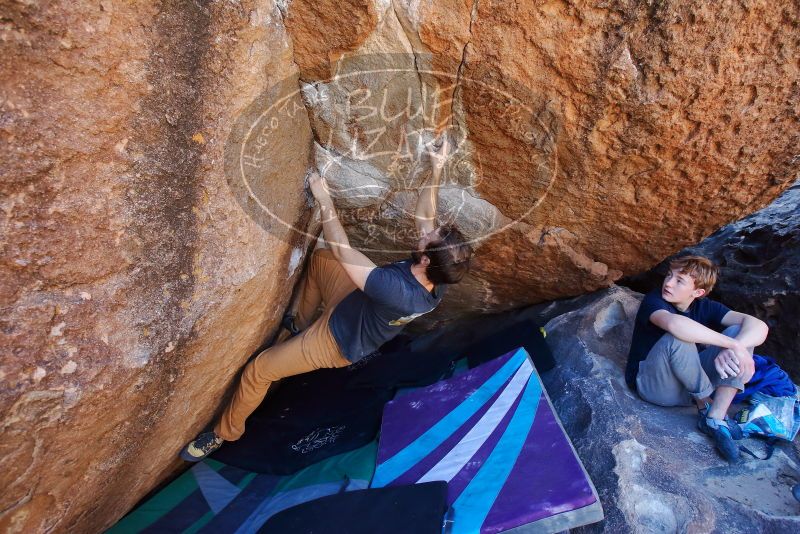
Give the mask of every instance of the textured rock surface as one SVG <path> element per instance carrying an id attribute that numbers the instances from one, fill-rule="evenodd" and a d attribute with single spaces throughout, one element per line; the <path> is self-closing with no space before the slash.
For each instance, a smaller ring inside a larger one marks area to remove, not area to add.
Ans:
<path id="1" fill-rule="evenodd" d="M 3 256 L 0 273 L 2 411 L 0 530 L 85 532 L 104 528 L 177 466 L 173 453 L 209 419 L 240 365 L 274 328 L 299 270 L 309 236 L 290 231 L 309 226 L 301 179 L 310 163 L 330 176 L 352 239 L 378 261 L 391 260 L 415 241 L 409 215 L 429 171 L 423 147 L 434 132 L 448 127 L 460 146 L 448 165 L 441 214 L 481 241 L 473 275 L 450 294 L 438 317 L 507 308 L 605 287 L 624 273 L 635 273 L 774 198 L 797 173 L 798 6 L 761 2 L 708 4 L 697 8 L 671 2 L 649 4 L 617 0 L 604 3 L 450 1 L 446 2 L 266 0 L 120 3 L 30 2 L 1 0 L 0 109 Z M 283 96 L 282 121 L 250 138 L 247 183 L 231 174 L 232 151 L 258 114 L 274 95 Z"/>
<path id="2" fill-rule="evenodd" d="M 760 318 L 769 324 L 770 332 L 766 341 L 756 352 L 774 356 L 795 381 L 800 382 L 800 273 L 800 181 L 767 207 L 714 233 L 696 246 L 687 248 L 679 253 L 701 254 L 711 258 L 720 266 L 720 279 L 711 296 L 734 309 Z M 625 281 L 626 285 L 644 293 L 660 284 L 668 268 L 666 259 L 654 269 Z"/>
<path id="3" fill-rule="evenodd" d="M 716 454 L 709 439 L 696 429 L 696 415 L 693 408 L 662 408 L 642 402 L 625 385 L 623 376 L 633 321 L 641 295 L 622 288 L 613 288 L 602 292 L 594 302 L 554 318 L 547 325 L 547 339 L 558 360 L 558 366 L 542 378 L 564 425 L 598 490 L 606 515 L 605 522 L 579 530 L 589 532 L 791 532 L 800 529 L 799 505 L 791 495 L 791 486 L 800 481 L 800 469 L 797 445 L 782 444 L 769 461 L 751 459 L 738 466 L 730 466 Z M 745 440 L 748 447 L 759 451 L 757 440 Z"/>
<path id="4" fill-rule="evenodd" d="M 597 3 L 561 1 L 509 3 L 454 0 L 436 4 L 385 0 L 374 4 L 350 2 L 313 9 L 304 1 L 291 2 L 287 12 L 304 23 L 288 27 L 297 50 L 302 49 L 304 92 L 317 142 L 316 163 L 339 192 L 342 215 L 354 240 L 378 261 L 398 258 L 391 251 L 408 248 L 414 240 L 408 217 L 428 168 L 419 139 L 428 139 L 433 130 L 449 127 L 460 145 L 441 199 L 444 208 L 471 237 L 483 237 L 473 275 L 451 294 L 437 316 L 506 308 L 590 291 L 652 266 L 665 256 L 699 240 L 721 226 L 768 203 L 793 181 L 798 169 L 798 62 L 798 4 L 759 2 L 688 5 L 676 2 L 647 3 L 620 1 Z M 354 27 L 345 40 L 336 33 L 320 38 L 317 29 L 335 26 L 341 19 Z M 497 233 L 513 220 L 520 223 Z"/>
<path id="5" fill-rule="evenodd" d="M 209 420 L 241 364 L 275 327 L 285 305 L 306 246 L 303 240 L 277 228 L 268 233 L 244 214 L 232 197 L 223 172 L 223 146 L 233 121 L 261 91 L 295 72 L 290 44 L 283 32 L 280 13 L 271 2 L 104 2 L 2 2 L 0 70 L 0 138 L 3 257 L 0 267 L 1 353 L 0 528 L 3 532 L 96 532 L 111 524 L 179 464 L 175 453 Z M 304 113 L 293 130 L 285 131 L 282 164 L 262 177 L 282 184 L 273 199 L 297 218 L 303 211 L 302 179 L 307 165 L 310 130 Z"/>

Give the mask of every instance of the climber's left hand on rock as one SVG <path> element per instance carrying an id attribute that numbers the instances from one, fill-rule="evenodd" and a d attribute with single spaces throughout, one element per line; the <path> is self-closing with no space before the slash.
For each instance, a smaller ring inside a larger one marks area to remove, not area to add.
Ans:
<path id="1" fill-rule="evenodd" d="M 312 172 L 309 176 L 309 187 L 316 200 L 321 203 L 328 201 L 331 199 L 328 185 L 324 177 L 323 177 L 316 172 Z"/>

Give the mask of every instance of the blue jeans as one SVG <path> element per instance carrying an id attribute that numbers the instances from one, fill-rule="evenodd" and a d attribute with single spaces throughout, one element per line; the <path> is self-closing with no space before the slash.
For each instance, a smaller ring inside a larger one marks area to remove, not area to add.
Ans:
<path id="1" fill-rule="evenodd" d="M 640 364 L 636 381 L 637 391 L 641 398 L 649 402 L 664 406 L 682 406 L 695 404 L 693 400 L 708 397 L 719 386 L 731 386 L 743 392 L 744 384 L 740 377 L 722 379 L 714 367 L 714 360 L 723 348 L 713 346 L 699 352 L 697 345 L 678 339 L 666 332 L 659 340 Z M 740 332 L 738 324 L 725 329 L 722 334 L 733 338 Z"/>

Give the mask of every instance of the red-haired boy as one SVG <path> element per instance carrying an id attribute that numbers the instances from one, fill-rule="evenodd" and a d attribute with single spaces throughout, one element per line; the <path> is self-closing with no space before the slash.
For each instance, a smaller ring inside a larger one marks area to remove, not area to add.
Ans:
<path id="1" fill-rule="evenodd" d="M 764 322 L 752 316 L 731 310 L 721 303 L 705 298 L 716 283 L 718 269 L 709 259 L 699 256 L 683 256 L 672 261 L 661 288 L 645 295 L 637 314 L 626 371 L 626 381 L 645 401 L 664 406 L 681 406 L 696 403 L 701 412 L 698 427 L 712 438 L 721 454 L 730 462 L 738 461 L 739 449 L 733 440 L 741 438 L 739 427 L 727 419 L 727 411 L 734 397 L 752 377 L 754 372 L 753 349 L 766 339 L 769 329 Z"/>

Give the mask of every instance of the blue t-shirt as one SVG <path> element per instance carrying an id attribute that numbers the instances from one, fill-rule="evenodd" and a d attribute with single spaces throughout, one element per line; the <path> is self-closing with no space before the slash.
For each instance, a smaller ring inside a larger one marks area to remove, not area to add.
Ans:
<path id="1" fill-rule="evenodd" d="M 650 317 L 655 311 L 664 310 L 687 317 L 707 327 L 719 332 L 723 330 L 722 321 L 725 315 L 731 310 L 726 306 L 718 302 L 705 298 L 695 299 L 686 311 L 681 312 L 674 306 L 663 299 L 660 288 L 647 294 L 641 302 L 635 321 L 634 330 L 625 375 L 627 384 L 634 390 L 640 362 L 645 360 L 655 343 L 667 332 L 650 321 Z"/>
<path id="2" fill-rule="evenodd" d="M 435 286 L 432 293 L 419 283 L 412 273 L 410 260 L 404 260 L 381 267 L 374 268 L 369 274 L 363 291 L 356 289 L 344 298 L 335 308 L 330 319 L 331 332 L 345 357 L 353 363 L 372 353 L 385 343 L 401 332 L 405 325 L 417 317 L 433 310 L 440 302 L 444 293 L 444 285 Z"/>

